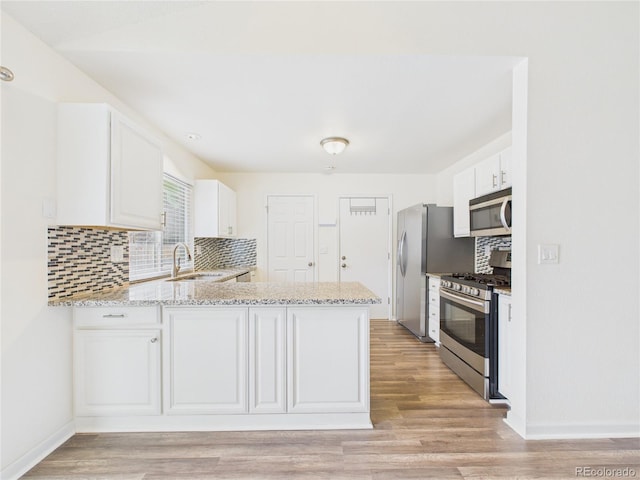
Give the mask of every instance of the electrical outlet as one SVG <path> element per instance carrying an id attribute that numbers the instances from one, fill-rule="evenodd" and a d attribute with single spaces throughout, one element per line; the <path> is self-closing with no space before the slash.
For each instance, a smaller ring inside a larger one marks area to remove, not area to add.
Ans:
<path id="1" fill-rule="evenodd" d="M 118 246 L 114 245 L 110 247 L 110 252 L 111 262 L 114 263 L 119 263 L 124 261 L 124 247 L 120 245 L 121 246 Z"/>

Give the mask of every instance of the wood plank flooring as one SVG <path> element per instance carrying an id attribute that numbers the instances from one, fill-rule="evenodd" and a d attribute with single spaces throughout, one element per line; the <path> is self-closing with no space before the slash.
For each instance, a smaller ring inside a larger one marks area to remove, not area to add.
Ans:
<path id="1" fill-rule="evenodd" d="M 578 468 L 604 469 L 629 468 L 631 477 L 640 478 L 640 439 L 605 439 L 574 441 L 524 441 L 503 423 L 505 408 L 488 405 L 441 362 L 435 346 L 421 344 L 401 326 L 385 320 L 375 320 L 371 327 L 371 404 L 374 429 L 365 431 L 306 431 L 80 434 L 73 437 L 25 475 L 24 479 L 193 480 L 228 479 L 273 480 L 277 479 L 376 480 L 421 479 L 572 479 L 580 477 Z M 604 472 L 596 478 L 613 478 Z"/>

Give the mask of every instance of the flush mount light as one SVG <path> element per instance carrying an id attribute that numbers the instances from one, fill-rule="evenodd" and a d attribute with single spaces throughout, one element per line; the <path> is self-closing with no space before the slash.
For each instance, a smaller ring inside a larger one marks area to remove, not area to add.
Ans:
<path id="1" fill-rule="evenodd" d="M 322 139 L 320 143 L 321 145 L 327 153 L 334 155 L 341 153 L 349 145 L 349 141 L 347 139 L 340 137 L 330 137 Z"/>
<path id="2" fill-rule="evenodd" d="M 187 133 L 186 136 L 187 139 L 191 141 L 196 141 L 201 139 L 201 135 L 200 135 L 196 133 Z"/>
<path id="3" fill-rule="evenodd" d="M 0 80 L 7 81 L 11 81 L 14 79 L 14 75 L 12 71 L 4 66 L 0 66 Z"/>

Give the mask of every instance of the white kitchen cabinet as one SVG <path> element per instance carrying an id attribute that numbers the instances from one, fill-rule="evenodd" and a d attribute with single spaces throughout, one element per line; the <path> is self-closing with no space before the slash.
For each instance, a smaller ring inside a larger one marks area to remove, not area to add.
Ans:
<path id="1" fill-rule="evenodd" d="M 165 308 L 164 317 L 167 339 L 165 347 L 165 358 L 167 362 L 165 367 L 164 386 L 166 414 L 189 414 L 248 413 L 247 379 L 248 369 L 248 309 L 243 307 L 193 308 Z"/>
<path id="2" fill-rule="evenodd" d="M 431 276 L 428 279 L 428 311 L 429 315 L 428 322 L 428 334 L 430 338 L 434 340 L 435 343 L 438 347 L 440 344 L 439 336 L 440 330 L 440 299 L 439 295 L 440 279 L 439 277 Z"/>
<path id="3" fill-rule="evenodd" d="M 475 177 L 475 168 L 471 167 L 457 174 L 453 178 L 453 189 L 454 237 L 470 237 L 470 232 L 469 200 L 476 196 Z"/>
<path id="4" fill-rule="evenodd" d="M 237 234 L 236 221 L 236 193 L 226 185 L 217 180 L 196 180 L 194 187 L 194 233 L 195 237 L 235 237 Z"/>
<path id="5" fill-rule="evenodd" d="M 281 307 L 255 307 L 249 309 L 249 412 L 254 413 L 286 413 L 286 338 L 285 333 L 286 309 Z"/>
<path id="6" fill-rule="evenodd" d="M 480 162 L 475 167 L 475 196 L 481 196 L 489 193 L 507 188 L 511 185 L 511 166 L 512 148 L 510 147 L 503 151 L 491 156 Z"/>
<path id="7" fill-rule="evenodd" d="M 302 306 L 287 308 L 287 411 L 293 413 L 369 412 L 369 316 L 367 307 L 339 307 Z"/>
<path id="8" fill-rule="evenodd" d="M 154 307 L 143 307 L 138 318 L 136 308 L 115 309 L 86 307 L 74 309 L 74 400 L 75 412 L 78 417 L 95 416 L 157 415 L 161 413 L 161 334 L 157 311 Z"/>
<path id="9" fill-rule="evenodd" d="M 138 229 L 161 229 L 163 156 L 160 143 L 134 123 L 106 104 L 62 104 L 58 106 L 57 171 L 57 225 L 97 226 Z"/>
<path id="10" fill-rule="evenodd" d="M 511 366 L 512 363 L 511 358 L 513 354 L 512 346 L 514 345 L 513 337 L 512 316 L 512 304 L 510 295 L 498 295 L 498 389 L 500 393 L 508 399 L 511 395 L 513 381 L 512 377 L 513 373 Z"/>

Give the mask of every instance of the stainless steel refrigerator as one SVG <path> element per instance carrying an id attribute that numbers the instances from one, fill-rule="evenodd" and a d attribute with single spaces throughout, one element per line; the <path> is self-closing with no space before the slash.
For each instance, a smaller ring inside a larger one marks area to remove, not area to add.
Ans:
<path id="1" fill-rule="evenodd" d="M 428 325 L 427 272 L 436 273 L 474 272 L 475 238 L 453 238 L 453 208 L 419 204 L 398 212 L 397 223 L 396 309 L 396 320 L 424 342 L 434 341 L 428 337 Z"/>

